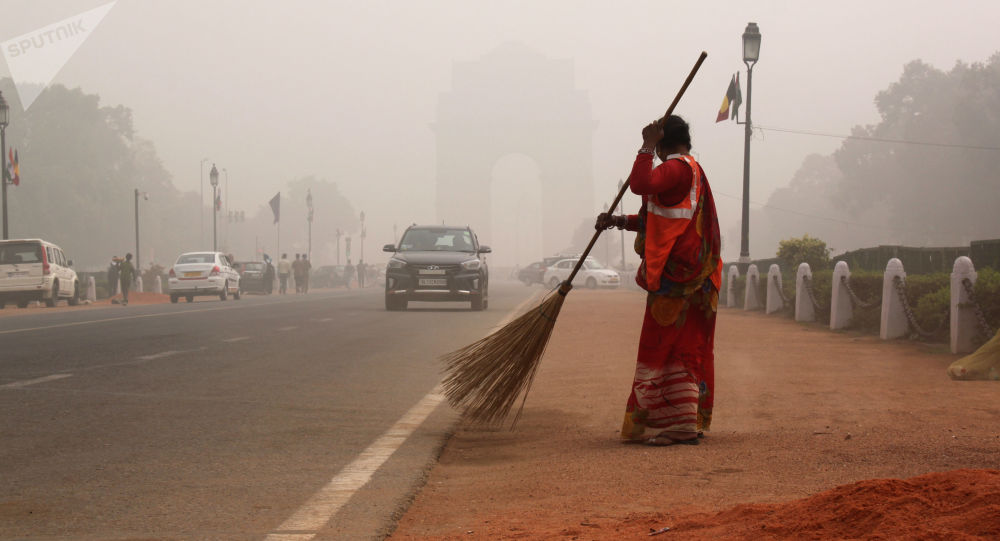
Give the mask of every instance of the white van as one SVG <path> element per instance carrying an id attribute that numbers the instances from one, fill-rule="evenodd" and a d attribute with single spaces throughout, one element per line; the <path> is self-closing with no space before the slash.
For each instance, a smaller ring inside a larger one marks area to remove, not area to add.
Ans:
<path id="1" fill-rule="evenodd" d="M 11 302 L 16 303 L 18 307 L 24 308 L 32 301 L 44 301 L 47 306 L 52 307 L 61 299 L 66 299 L 70 305 L 78 305 L 80 297 L 80 284 L 76 273 L 71 267 L 73 261 L 67 260 L 62 250 L 54 244 L 40 239 L 0 240 L 0 308 Z"/>

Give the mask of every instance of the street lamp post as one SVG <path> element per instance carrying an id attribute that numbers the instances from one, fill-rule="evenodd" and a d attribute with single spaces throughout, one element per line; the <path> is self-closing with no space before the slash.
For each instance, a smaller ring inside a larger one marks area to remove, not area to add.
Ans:
<path id="1" fill-rule="evenodd" d="M 3 240 L 9 239 L 7 196 L 7 174 L 5 132 L 9 122 L 9 105 L 0 92 L 0 176 L 2 187 L 2 221 L 2 226 Z"/>
<path id="2" fill-rule="evenodd" d="M 625 256 L 625 241 L 624 228 L 621 231 L 621 267 L 622 271 L 626 271 Z M 623 201 L 620 200 L 619 205 L 619 213 L 624 215 L 623 206 Z M 618 187 L 620 192 L 625 182 L 620 180 Z"/>
<path id="3" fill-rule="evenodd" d="M 225 177 L 225 184 L 224 188 L 226 192 L 226 200 L 225 207 L 227 214 L 227 218 L 229 215 L 229 205 L 230 195 L 228 183 L 229 178 L 227 169 L 223 167 L 222 172 Z M 230 240 L 229 237 L 230 229 L 231 225 L 228 219 L 226 223 L 225 236 L 225 246 L 228 254 L 231 249 L 229 244 Z"/>
<path id="4" fill-rule="evenodd" d="M 336 257 L 338 267 L 341 263 L 341 256 L 340 258 L 341 251 L 340 244 L 340 240 L 343 234 L 342 230 L 338 228 L 336 231 L 336 235 L 337 243 L 336 247 L 337 253 L 337 257 Z"/>
<path id="5" fill-rule="evenodd" d="M 210 181 L 213 191 L 212 203 L 213 215 L 213 251 L 217 251 L 217 192 L 219 171 L 217 169 L 214 163 L 210 172 Z"/>
<path id="6" fill-rule="evenodd" d="M 742 36 L 743 44 L 743 59 L 747 69 L 747 94 L 745 120 L 744 164 L 743 177 L 743 188 L 741 238 L 741 248 L 739 262 L 744 268 L 750 263 L 749 246 L 749 187 L 750 155 L 750 141 L 752 134 L 751 108 L 752 100 L 752 70 L 759 57 L 761 37 L 757 23 L 749 22 Z"/>
<path id="7" fill-rule="evenodd" d="M 138 188 L 134 188 L 135 215 L 135 268 L 141 275 L 140 250 L 139 219 L 139 199 L 141 195 L 144 200 L 148 200 L 148 192 L 140 192 Z"/>

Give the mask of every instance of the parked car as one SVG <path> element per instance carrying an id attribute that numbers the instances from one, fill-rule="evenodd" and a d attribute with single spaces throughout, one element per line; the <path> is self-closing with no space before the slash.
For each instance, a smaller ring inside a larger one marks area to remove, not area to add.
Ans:
<path id="1" fill-rule="evenodd" d="M 553 264 L 569 256 L 554 256 L 545 258 L 541 261 L 532 263 L 518 272 L 517 279 L 522 282 L 527 286 L 529 286 L 535 283 L 541 284 L 545 283 L 544 279 L 545 271 Z"/>
<path id="2" fill-rule="evenodd" d="M 346 285 L 345 272 L 345 265 L 325 265 L 317 268 L 310 273 L 310 287 L 315 288 L 327 288 L 338 287 Z"/>
<path id="3" fill-rule="evenodd" d="M 584 285 L 592 289 L 600 287 L 607 288 L 618 288 L 621 281 L 619 275 L 616 271 L 606 268 L 595 259 L 589 257 L 583 261 L 583 265 L 573 281 L 574 286 Z M 544 281 L 553 289 L 569 278 L 569 277 L 579 258 L 560 260 L 546 270 Z"/>
<path id="4" fill-rule="evenodd" d="M 171 268 L 169 273 L 170 298 L 172 303 L 176 303 L 180 297 L 184 297 L 188 302 L 192 302 L 195 296 L 217 296 L 224 302 L 231 293 L 236 300 L 240 300 L 240 275 L 233 267 L 227 256 L 220 252 L 192 252 L 182 254 Z"/>
<path id="5" fill-rule="evenodd" d="M 55 306 L 59 300 L 64 299 L 71 305 L 78 305 L 81 294 L 80 284 L 76 273 L 72 268 L 72 260 L 68 260 L 61 249 L 55 244 L 40 239 L 0 240 L 0 308 L 13 301 L 19 307 L 23 308 L 33 301 L 44 301 L 47 307 Z"/>
<path id="6" fill-rule="evenodd" d="M 398 245 L 388 244 L 384 246 L 383 251 L 393 253 L 386 267 L 385 290 L 385 305 L 387 310 L 405 310 L 409 301 L 469 301 L 473 310 L 488 309 L 488 288 L 489 280 L 488 267 L 484 255 L 491 252 L 490 247 L 480 245 L 474 232 L 469 227 L 435 226 L 424 226 L 412 225 L 405 231 Z"/>
<path id="7" fill-rule="evenodd" d="M 239 283 L 241 293 L 256 293 L 271 294 L 273 291 L 273 274 L 268 272 L 268 266 L 265 262 L 235 262 L 233 265 L 241 277 Z"/>

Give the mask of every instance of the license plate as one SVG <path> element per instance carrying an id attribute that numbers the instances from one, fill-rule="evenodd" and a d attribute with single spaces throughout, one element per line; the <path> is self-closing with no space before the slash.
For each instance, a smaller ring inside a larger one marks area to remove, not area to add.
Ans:
<path id="1" fill-rule="evenodd" d="M 27 276 L 29 272 L 25 271 L 12 271 L 7 273 L 9 278 L 10 277 L 14 277 Z"/>
<path id="2" fill-rule="evenodd" d="M 423 286 L 447 286 L 447 279 L 441 278 L 419 278 L 418 281 L 418 285 Z"/>
<path id="3" fill-rule="evenodd" d="M 202 273 L 200 272 L 185 272 L 184 275 L 186 277 L 197 277 L 201 276 Z"/>
<path id="4" fill-rule="evenodd" d="M 446 271 L 442 269 L 420 269 L 418 272 L 423 275 L 442 275 L 446 274 Z"/>

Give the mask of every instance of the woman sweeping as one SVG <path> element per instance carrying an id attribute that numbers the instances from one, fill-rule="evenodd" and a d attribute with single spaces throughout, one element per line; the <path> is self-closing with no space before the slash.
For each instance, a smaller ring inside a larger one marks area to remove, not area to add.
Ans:
<path id="1" fill-rule="evenodd" d="M 642 129 L 643 143 L 635 160 L 630 177 L 630 191 L 643 197 L 639 214 L 626 216 L 599 215 L 596 224 L 598 230 L 614 227 L 637 232 L 635 247 L 642 260 L 636 278 L 637 283 L 648 292 L 644 321 L 640 338 L 635 376 L 627 406 L 621 437 L 624 442 L 656 445 L 697 444 L 699 436 L 710 427 L 714 395 L 714 334 L 718 295 L 721 282 L 720 235 L 714 199 L 703 169 L 690 155 L 691 145 L 689 126 L 680 116 L 672 115 Z M 664 163 L 654 168 L 654 154 Z"/>

